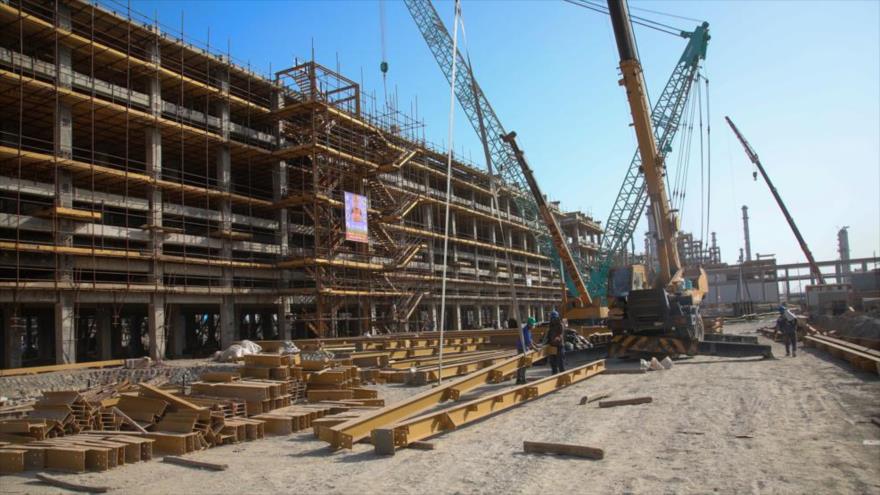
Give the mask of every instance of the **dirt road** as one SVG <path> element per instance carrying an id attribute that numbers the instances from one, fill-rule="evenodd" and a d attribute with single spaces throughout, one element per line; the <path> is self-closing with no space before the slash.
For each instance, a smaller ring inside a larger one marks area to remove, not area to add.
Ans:
<path id="1" fill-rule="evenodd" d="M 271 493 L 563 493 L 880 493 L 880 445 L 866 445 L 864 440 L 880 440 L 880 428 L 870 423 L 870 417 L 880 415 L 880 380 L 818 352 L 804 349 L 796 357 L 771 360 L 735 360 L 707 357 L 678 361 L 672 370 L 636 375 L 602 375 L 482 422 L 435 439 L 435 451 L 402 450 L 392 457 L 375 457 L 371 445 L 357 445 L 353 451 L 332 452 L 307 433 L 214 449 L 193 455 L 193 459 L 229 463 L 229 470 L 219 473 L 195 470 L 156 462 L 137 464 L 103 473 L 61 476 L 83 483 L 108 486 L 118 493 L 182 494 Z M 572 443 L 604 448 L 605 460 L 595 461 L 522 453 L 523 440 Z M 599 390 L 612 389 L 616 398 L 651 394 L 654 403 L 606 409 L 577 405 L 581 396 Z M 0 477 L 0 493 L 59 493 L 28 476 Z M 400 397 L 420 389 L 382 387 L 386 398 Z M 744 324 L 725 327 L 727 333 L 749 333 L 759 324 Z M 546 368 L 530 369 L 529 376 L 544 376 Z M 783 355 L 782 347 L 774 343 L 774 354 Z"/>

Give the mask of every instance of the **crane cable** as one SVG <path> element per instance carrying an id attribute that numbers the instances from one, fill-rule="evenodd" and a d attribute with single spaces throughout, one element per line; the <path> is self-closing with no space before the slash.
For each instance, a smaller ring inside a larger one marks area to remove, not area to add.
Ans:
<path id="1" fill-rule="evenodd" d="M 685 30 L 643 17 L 630 14 L 630 18 L 632 23 L 678 37 L 682 37 L 682 34 Z M 563 0 L 564 2 L 603 14 L 610 15 L 606 6 L 600 4 L 594 3 L 589 0 Z M 662 15 L 666 15 L 672 17 L 682 17 L 671 14 L 665 14 L 655 11 L 651 12 Z"/>
<path id="2" fill-rule="evenodd" d="M 707 236 L 711 232 L 710 227 L 711 199 L 712 182 L 711 171 L 711 121 L 710 104 L 709 83 L 709 79 L 703 76 L 706 88 L 706 107 L 707 125 L 706 129 L 707 151 L 707 187 L 706 210 L 706 232 Z"/>
<path id="3" fill-rule="evenodd" d="M 387 83 L 386 78 L 389 66 L 387 61 L 386 38 L 386 25 L 385 4 L 385 0 L 379 0 L 379 10 L 380 32 L 381 57 L 380 70 L 382 74 L 384 99 L 385 98 L 386 103 L 388 98 L 387 91 Z"/>
<path id="4" fill-rule="evenodd" d="M 454 7 L 455 12 L 453 29 L 452 58 L 452 64 L 450 82 L 450 101 L 448 119 L 448 134 L 449 146 L 447 154 L 447 165 L 444 230 L 443 243 L 443 256 L 441 290 L 441 300 L 440 333 L 438 343 L 438 384 L 442 382 L 443 347 L 444 347 L 446 303 L 448 255 L 452 169 L 455 104 L 455 82 L 456 84 L 458 30 L 461 17 L 461 11 L 460 0 L 455 0 Z"/>

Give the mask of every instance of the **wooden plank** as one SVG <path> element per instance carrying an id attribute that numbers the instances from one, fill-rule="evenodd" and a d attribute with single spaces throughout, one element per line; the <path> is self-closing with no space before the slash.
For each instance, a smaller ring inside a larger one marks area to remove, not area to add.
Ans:
<path id="1" fill-rule="evenodd" d="M 110 489 L 102 486 L 88 486 L 61 480 L 41 473 L 38 473 L 34 476 L 41 481 L 50 485 L 61 488 L 74 491 L 92 493 L 104 493 Z"/>
<path id="2" fill-rule="evenodd" d="M 580 401 L 580 405 L 584 405 L 588 403 L 592 402 L 609 397 L 613 394 L 609 391 L 603 391 L 601 392 L 595 392 L 582 397 Z"/>
<path id="3" fill-rule="evenodd" d="M 599 408 L 605 408 L 614 407 L 628 405 L 634 405 L 648 403 L 652 402 L 653 398 L 649 396 L 642 396 L 644 397 L 639 397 L 624 399 L 605 401 L 599 402 Z"/>
<path id="4" fill-rule="evenodd" d="M 597 448 L 578 445 L 551 443 L 524 441 L 523 446 L 524 452 L 529 453 L 544 453 L 573 456 L 597 460 L 604 459 L 604 450 Z"/>
<path id="5" fill-rule="evenodd" d="M 215 471 L 224 471 L 229 468 L 227 464 L 222 464 L 199 461 L 184 458 L 175 456 L 163 456 L 163 462 L 169 463 L 182 466 L 189 467 L 207 469 Z"/>
<path id="6" fill-rule="evenodd" d="M 408 444 L 407 448 L 411 448 L 419 450 L 435 450 L 435 444 L 431 442 L 423 441 L 416 441 Z"/>

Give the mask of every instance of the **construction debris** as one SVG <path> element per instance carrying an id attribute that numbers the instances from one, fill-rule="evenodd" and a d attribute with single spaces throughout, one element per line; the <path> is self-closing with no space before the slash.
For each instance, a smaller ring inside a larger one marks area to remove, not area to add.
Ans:
<path id="1" fill-rule="evenodd" d="M 651 403 L 654 398 L 647 396 L 643 397 L 639 397 L 624 399 L 605 401 L 599 402 L 599 408 L 607 408 L 628 405 L 634 405 L 647 403 Z"/>
<path id="2" fill-rule="evenodd" d="M 523 450 L 527 453 L 543 453 L 564 455 L 587 458 L 589 459 L 600 460 L 604 458 L 604 450 L 597 448 L 577 445 L 537 442 L 523 441 Z"/>
<path id="3" fill-rule="evenodd" d="M 239 373 L 208 372 L 189 386 L 189 394 L 177 386 L 160 386 L 144 383 L 134 386 L 127 382 L 80 391 L 45 392 L 24 413 L 24 417 L 0 420 L 0 471 L 10 473 L 32 470 L 52 469 L 71 472 L 102 471 L 129 463 L 150 460 L 154 452 L 168 456 L 165 461 L 217 470 L 221 467 L 174 457 L 211 447 L 261 439 L 267 434 L 283 435 L 309 429 L 314 421 L 327 415 L 346 414 L 345 421 L 385 405 L 375 391 L 361 387 L 360 370 L 343 360 L 321 361 L 321 365 L 307 364 L 313 371 L 305 371 L 297 354 L 248 354 L 243 357 L 244 364 Z M 311 404 L 291 404 L 305 400 L 306 387 L 333 397 L 334 401 L 325 403 L 314 397 Z"/>
<path id="4" fill-rule="evenodd" d="M 206 469 L 216 471 L 223 471 L 228 469 L 228 465 L 224 464 L 213 463 L 193 460 L 175 456 L 163 456 L 163 462 L 188 467 Z"/>
<path id="5" fill-rule="evenodd" d="M 65 481 L 39 473 L 37 473 L 36 478 L 43 482 L 56 487 L 79 492 L 98 493 L 104 493 L 108 491 L 109 487 L 97 486 L 89 486 Z"/>
<path id="6" fill-rule="evenodd" d="M 582 397 L 580 401 L 580 405 L 584 405 L 604 398 L 610 397 L 613 393 L 609 391 L 604 391 L 602 392 L 598 392 L 592 393 Z"/>

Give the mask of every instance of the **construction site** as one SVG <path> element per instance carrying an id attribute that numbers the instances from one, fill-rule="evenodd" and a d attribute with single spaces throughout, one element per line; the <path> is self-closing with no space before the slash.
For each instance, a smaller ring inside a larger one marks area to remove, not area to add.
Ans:
<path id="1" fill-rule="evenodd" d="M 604 78 L 617 82 L 637 149 L 616 170 L 602 169 L 622 184 L 606 219 L 566 205 L 543 181 L 558 169 L 532 166 L 475 77 L 480 73 L 460 44 L 461 1 L 404 0 L 386 5 L 410 16 L 442 73 L 429 75 L 464 115 L 481 144 L 473 160 L 453 151 L 451 110 L 446 146 L 427 139 L 423 117 L 375 95 L 357 76 L 309 56 L 262 75 L 227 52 L 198 42 L 115 0 L 0 0 L 0 493 L 238 493 L 242 491 L 337 493 L 531 493 L 566 490 L 575 493 L 880 493 L 880 245 L 851 247 L 848 227 L 837 228 L 837 239 L 807 239 L 836 245 L 836 258 L 816 260 L 800 229 L 814 212 L 788 208 L 792 188 L 775 189 L 774 162 L 763 163 L 733 117 L 718 118 L 716 133 L 727 133 L 773 207 L 758 214 L 785 219 L 784 237 L 798 241 L 793 257 L 753 253 L 749 205 L 721 205 L 742 217 L 736 230 L 716 233 L 702 217 L 695 233 L 681 228 L 686 198 L 692 140 L 703 160 L 703 116 L 708 120 L 708 78 L 701 72 L 711 41 L 710 21 L 681 21 L 684 50 L 662 91 L 648 96 L 646 81 L 665 77 L 643 70 L 636 41 L 643 29 L 670 30 L 624 0 L 563 0 L 569 10 L 611 27 L 615 63 Z M 738 259 L 720 249 L 719 241 L 740 246 Z"/>

